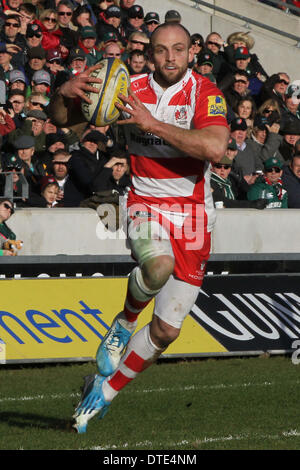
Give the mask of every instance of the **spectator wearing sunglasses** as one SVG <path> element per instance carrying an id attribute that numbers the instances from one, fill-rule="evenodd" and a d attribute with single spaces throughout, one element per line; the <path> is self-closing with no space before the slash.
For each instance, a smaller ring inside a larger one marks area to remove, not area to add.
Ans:
<path id="1" fill-rule="evenodd" d="M 149 38 L 149 32 L 147 27 L 144 22 L 144 11 L 141 5 L 135 5 L 128 9 L 128 15 L 126 19 L 122 21 L 122 28 L 121 26 L 122 34 L 122 38 L 126 40 L 129 38 L 132 33 L 137 32 L 144 33 Z"/>
<path id="2" fill-rule="evenodd" d="M 10 199 L 6 198 L 0 198 L 0 256 L 12 256 L 14 255 L 13 251 L 5 248 L 5 243 L 9 240 L 16 240 L 16 236 L 14 232 L 10 229 L 6 223 L 9 218 L 14 214 L 14 210 L 13 203 Z"/>
<path id="3" fill-rule="evenodd" d="M 191 35 L 192 48 L 194 55 L 193 60 L 190 62 L 189 67 L 192 68 L 197 65 L 197 62 L 200 55 L 203 51 L 204 47 L 204 39 L 201 34 L 197 33 L 195 33 Z M 206 51 L 210 54 L 212 52 L 208 51 Z"/>
<path id="4" fill-rule="evenodd" d="M 74 8 L 72 4 L 69 0 L 62 0 L 57 4 L 58 22 L 59 28 L 63 35 L 64 40 L 72 47 L 76 47 L 78 40 L 78 35 L 76 29 L 77 29 L 74 25 L 72 21 L 73 13 Z"/>
<path id="5" fill-rule="evenodd" d="M 6 15 L 4 25 L 1 31 L 0 36 L 0 42 L 9 45 L 14 45 L 16 50 L 13 50 L 13 56 L 11 61 L 15 68 L 18 68 L 24 66 L 24 56 L 23 52 L 26 46 L 26 41 L 24 37 L 21 33 L 21 23 L 19 15 Z"/>
<path id="6" fill-rule="evenodd" d="M 285 163 L 288 164 L 290 163 L 293 157 L 296 152 L 296 145 L 300 138 L 300 122 L 297 118 L 296 120 L 286 122 L 280 129 L 280 133 L 282 136 L 282 140 L 279 149 L 279 151 Z"/>
<path id="7" fill-rule="evenodd" d="M 38 24 L 34 23 L 32 24 L 28 24 L 25 36 L 26 42 L 27 44 L 26 48 L 27 52 L 31 48 L 40 46 L 41 44 L 42 39 L 43 35 L 41 28 Z"/>
<path id="8" fill-rule="evenodd" d="M 139 32 L 134 32 L 129 36 L 125 51 L 122 54 L 122 58 L 123 62 L 127 63 L 130 53 L 134 50 L 140 50 L 147 53 L 147 49 L 149 44 L 149 39 L 145 33 Z"/>
<path id="9" fill-rule="evenodd" d="M 144 20 L 144 22 L 148 30 L 149 35 L 151 35 L 155 29 L 159 26 L 160 22 L 160 18 L 158 13 L 156 12 L 148 12 L 145 17 Z"/>
<path id="10" fill-rule="evenodd" d="M 281 179 L 283 172 L 283 165 L 281 161 L 275 157 L 271 157 L 264 162 L 264 169 L 263 173 L 251 187 L 247 195 L 248 200 L 251 201 L 259 199 L 263 199 L 267 200 L 266 208 L 288 208 L 288 192 L 284 189 L 282 179 Z"/>
<path id="11" fill-rule="evenodd" d="M 213 68 L 212 72 L 216 79 L 218 84 L 230 70 L 227 62 L 224 57 L 224 51 L 222 50 L 224 42 L 220 34 L 216 32 L 212 32 L 206 37 L 204 46 L 213 54 Z"/>
<path id="12" fill-rule="evenodd" d="M 288 74 L 284 72 L 280 72 L 270 76 L 265 82 L 262 87 L 258 97 L 260 105 L 261 104 L 268 99 L 275 99 L 280 107 L 280 111 L 284 110 L 285 100 L 285 94 L 287 89 L 290 84 L 290 78 Z"/>
<path id="13" fill-rule="evenodd" d="M 57 48 L 60 46 L 60 41 L 63 35 L 58 23 L 58 14 L 56 10 L 48 8 L 44 10 L 40 15 L 39 19 L 34 22 L 39 25 L 43 34 L 41 44 L 44 49 L 45 50 Z"/>
<path id="14" fill-rule="evenodd" d="M 262 198 L 258 198 L 254 201 L 248 201 L 246 195 L 250 187 L 244 179 L 239 179 L 231 174 L 233 161 L 226 156 L 224 156 L 219 163 L 212 163 L 211 168 L 211 181 L 210 181 L 214 203 L 217 207 L 217 202 L 222 202 L 224 208 L 250 208 L 263 209 L 266 204 L 265 200 Z"/>

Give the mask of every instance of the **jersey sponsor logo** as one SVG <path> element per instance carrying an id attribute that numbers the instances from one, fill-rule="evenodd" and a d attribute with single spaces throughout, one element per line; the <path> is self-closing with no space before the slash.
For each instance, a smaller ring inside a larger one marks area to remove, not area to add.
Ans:
<path id="1" fill-rule="evenodd" d="M 130 137 L 131 141 L 144 146 L 163 145 L 169 145 L 166 141 L 149 133 L 141 135 L 133 134 L 135 133 L 131 132 Z"/>
<path id="2" fill-rule="evenodd" d="M 225 99 L 221 96 L 208 96 L 208 116 L 220 116 L 225 117 L 227 112 L 227 108 Z"/>

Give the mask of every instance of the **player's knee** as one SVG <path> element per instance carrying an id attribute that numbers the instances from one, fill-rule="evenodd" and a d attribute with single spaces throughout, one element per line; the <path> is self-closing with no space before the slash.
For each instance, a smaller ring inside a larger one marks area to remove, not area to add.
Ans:
<path id="1" fill-rule="evenodd" d="M 150 330 L 151 338 L 155 345 L 163 349 L 167 348 L 170 344 L 176 340 L 180 333 L 180 329 L 174 327 L 168 324 L 156 316 L 154 316 L 150 326 Z"/>
<path id="2" fill-rule="evenodd" d="M 174 269 L 174 258 L 168 255 L 163 255 L 150 260 L 149 260 L 143 264 L 142 270 L 143 274 L 143 278 L 145 283 L 149 288 L 153 290 L 157 290 L 161 288 L 167 281 L 172 273 Z"/>

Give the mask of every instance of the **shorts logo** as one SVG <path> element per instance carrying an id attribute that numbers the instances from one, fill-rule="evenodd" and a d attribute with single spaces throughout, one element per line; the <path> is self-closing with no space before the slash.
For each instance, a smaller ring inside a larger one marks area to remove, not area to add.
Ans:
<path id="1" fill-rule="evenodd" d="M 227 108 L 225 100 L 222 96 L 208 96 L 208 116 L 220 116 L 225 117 L 227 112 Z"/>

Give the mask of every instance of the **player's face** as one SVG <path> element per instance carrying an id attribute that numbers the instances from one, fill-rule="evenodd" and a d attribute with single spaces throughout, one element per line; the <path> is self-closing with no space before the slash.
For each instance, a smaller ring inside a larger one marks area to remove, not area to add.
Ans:
<path id="1" fill-rule="evenodd" d="M 163 88 L 167 88 L 181 80 L 185 74 L 189 63 L 193 57 L 192 49 L 189 43 L 189 38 L 181 27 L 167 27 L 155 32 L 152 43 L 153 49 L 153 60 L 155 67 L 155 79 Z"/>

